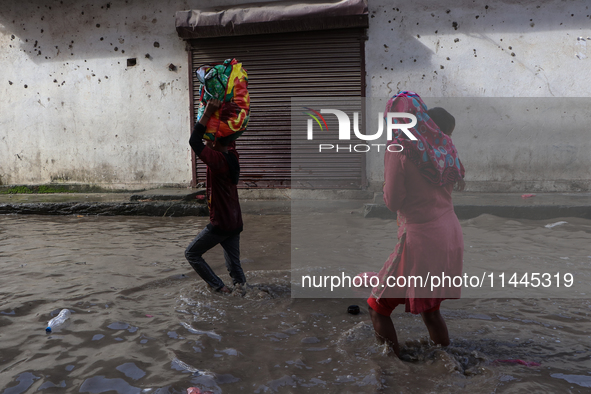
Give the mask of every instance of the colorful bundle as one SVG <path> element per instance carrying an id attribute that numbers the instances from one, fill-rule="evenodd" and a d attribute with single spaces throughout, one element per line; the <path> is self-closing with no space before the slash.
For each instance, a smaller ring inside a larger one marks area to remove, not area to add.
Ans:
<path id="1" fill-rule="evenodd" d="M 199 95 L 200 104 L 197 116 L 197 122 L 201 119 L 208 101 L 213 98 L 222 101 L 222 106 L 211 117 L 207 124 L 204 139 L 212 141 L 219 138 L 231 136 L 233 140 L 237 139 L 246 129 L 249 121 L 250 99 L 248 91 L 248 77 L 246 71 L 236 59 L 227 59 L 221 64 L 203 66 L 194 71 L 201 84 Z"/>

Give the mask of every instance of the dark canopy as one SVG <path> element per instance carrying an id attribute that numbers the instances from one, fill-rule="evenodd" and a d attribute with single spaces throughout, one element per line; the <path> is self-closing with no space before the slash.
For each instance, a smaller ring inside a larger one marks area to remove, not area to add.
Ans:
<path id="1" fill-rule="evenodd" d="M 263 3 L 254 3 L 197 10 L 177 11 L 176 16 L 176 28 L 180 38 L 187 39 L 241 35 L 264 34 L 357 27 L 368 27 L 368 13 L 367 0 L 344 0 L 322 1 L 306 0 L 308 1 L 279 1 Z"/>

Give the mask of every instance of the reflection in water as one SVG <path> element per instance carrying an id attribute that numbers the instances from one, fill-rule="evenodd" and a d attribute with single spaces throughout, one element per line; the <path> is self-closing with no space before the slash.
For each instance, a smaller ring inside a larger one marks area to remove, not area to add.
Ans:
<path id="1" fill-rule="evenodd" d="M 82 393 L 91 393 L 93 394 L 114 391 L 121 394 L 140 394 L 142 389 L 132 386 L 124 380 L 119 378 L 109 379 L 103 376 L 95 376 L 84 381 L 81 386 L 79 392 Z"/>
<path id="2" fill-rule="evenodd" d="M 213 294 L 184 261 L 184 248 L 206 222 L 201 218 L 143 218 L 0 216 L 0 394 L 17 394 L 36 391 L 80 393 L 184 393 L 193 386 L 216 393 L 252 392 L 261 393 L 326 392 L 330 393 L 421 392 L 556 392 L 560 391 L 583 392 L 590 386 L 591 357 L 589 347 L 591 303 L 584 299 L 469 299 L 444 302 L 442 309 L 452 337 L 452 345 L 446 348 L 432 346 L 420 317 L 395 311 L 393 318 L 397 328 L 404 361 L 388 357 L 389 350 L 377 344 L 363 300 L 331 299 L 292 299 L 290 291 L 290 216 L 246 216 L 241 251 L 249 286 L 230 295 Z M 521 248 L 510 247 L 516 263 L 531 261 L 525 234 L 535 235 L 534 226 L 542 228 L 547 222 L 518 221 L 488 217 L 463 222 L 468 258 L 479 259 L 484 266 L 494 264 L 503 250 L 502 237 L 495 238 L 495 229 L 502 228 L 504 238 L 513 232 L 521 237 Z M 569 218 L 567 224 L 552 228 L 556 241 L 576 245 L 589 237 L 591 222 Z M 73 311 L 70 324 L 58 334 L 46 336 L 44 330 L 51 312 L 65 307 Z M 223 252 L 218 248 L 205 256 L 216 272 L 224 272 Z M 588 265 L 590 261 L 581 261 L 581 250 L 573 250 L 565 264 Z M 499 360 L 523 360 L 542 364 L 539 368 L 494 361 Z M 347 307 L 353 303 L 362 306 L 360 315 L 347 314 Z M 329 214 L 315 219 L 318 226 L 331 223 Z M 384 221 L 368 222 L 377 229 Z"/>
<path id="3" fill-rule="evenodd" d="M 17 376 L 15 380 L 17 383 L 17 385 L 11 387 L 5 390 L 4 390 L 3 394 L 18 394 L 23 393 L 31 387 L 35 382 L 37 380 L 41 379 L 41 377 L 35 375 L 29 372 L 25 372 Z"/>

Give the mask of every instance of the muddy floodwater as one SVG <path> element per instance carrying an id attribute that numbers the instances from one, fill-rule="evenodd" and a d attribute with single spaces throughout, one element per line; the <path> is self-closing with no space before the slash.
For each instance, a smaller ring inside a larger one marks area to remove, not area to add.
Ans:
<path id="1" fill-rule="evenodd" d="M 229 295 L 213 294 L 191 269 L 184 257 L 184 248 L 207 222 L 205 218 L 188 217 L 0 216 L 0 394 L 43 393 L 184 393 L 193 386 L 216 393 L 454 393 L 589 392 L 591 388 L 591 301 L 586 298 L 469 298 L 445 301 L 441 306 L 453 343 L 447 348 L 432 347 L 420 317 L 395 310 L 393 317 L 406 362 L 387 356 L 387 349 L 377 344 L 363 299 L 291 298 L 291 219 L 289 215 L 244 215 L 245 229 L 241 237 L 241 258 L 250 287 Z M 591 220 L 560 218 L 550 221 L 511 220 L 485 215 L 461 222 L 465 239 L 465 260 L 477 260 L 481 267 L 493 266 L 501 259 L 511 259 L 516 266 L 545 258 L 563 260 L 565 268 L 574 263 L 580 277 L 591 275 Z M 47 321 L 65 307 L 73 313 L 64 328 L 46 335 Z M 204 256 L 216 272 L 229 284 L 219 245 Z M 380 227 L 395 229 L 395 223 L 351 213 L 351 218 L 379 232 Z M 379 270 L 396 241 L 389 243 L 381 230 L 384 258 L 365 267 L 360 261 L 359 271 Z M 313 226 L 331 225 L 331 215 L 317 215 Z M 347 307 L 352 304 L 361 305 L 360 315 L 347 314 Z M 549 230 L 545 224 L 566 221 Z"/>

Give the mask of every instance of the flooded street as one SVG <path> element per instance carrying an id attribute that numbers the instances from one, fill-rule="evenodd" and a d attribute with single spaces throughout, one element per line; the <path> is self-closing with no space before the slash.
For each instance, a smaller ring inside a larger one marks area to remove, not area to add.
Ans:
<path id="1" fill-rule="evenodd" d="M 426 340 L 428 334 L 420 317 L 395 310 L 393 317 L 406 361 L 390 358 L 385 348 L 376 344 L 364 299 L 291 299 L 291 216 L 285 215 L 245 215 L 241 244 L 241 257 L 249 288 L 229 295 L 212 293 L 184 259 L 184 248 L 207 222 L 206 218 L 62 216 L 0 216 L 0 394 L 49 393 L 184 393 L 191 385 L 217 393 L 380 393 L 436 392 L 447 393 L 588 392 L 591 385 L 591 301 L 587 298 L 469 298 L 445 301 L 441 307 L 453 342 L 447 349 L 431 347 Z M 551 221 L 569 221 L 550 234 L 541 230 L 549 221 L 510 220 L 485 215 L 462 222 L 466 251 L 465 257 L 486 268 L 511 255 L 517 264 L 544 257 L 539 247 L 553 239 L 562 250 L 550 256 L 576 266 L 580 275 L 589 275 L 591 230 L 590 220 L 566 218 Z M 64 307 L 73 311 L 66 327 L 49 335 L 44 332 L 48 320 Z M 215 271 L 229 284 L 220 246 L 203 255 Z M 350 218 L 379 232 L 381 227 L 395 228 L 395 223 L 354 215 Z M 359 266 L 359 272 L 380 268 L 395 242 L 383 246 L 383 259 L 369 267 Z M 318 215 L 316 225 L 331 226 L 331 215 Z M 362 312 L 358 315 L 347 314 L 347 306 L 358 303 Z"/>

